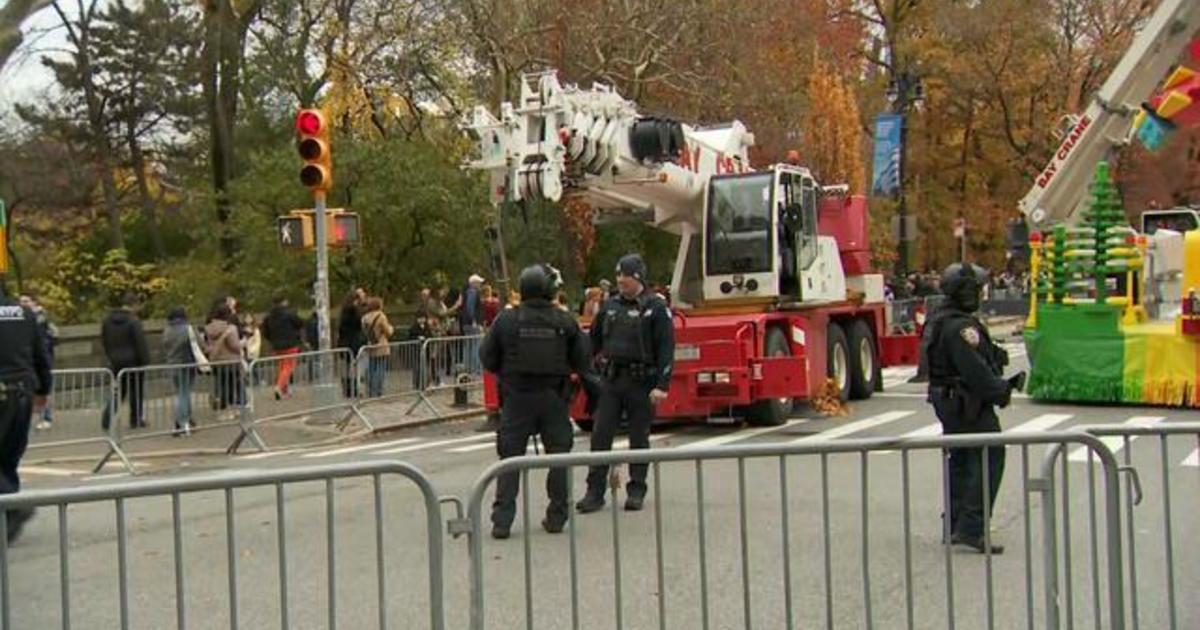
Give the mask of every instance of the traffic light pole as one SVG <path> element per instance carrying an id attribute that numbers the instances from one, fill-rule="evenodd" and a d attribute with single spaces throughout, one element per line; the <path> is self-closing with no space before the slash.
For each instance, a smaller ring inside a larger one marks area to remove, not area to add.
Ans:
<path id="1" fill-rule="evenodd" d="M 318 329 L 319 349 L 326 352 L 332 348 L 328 267 L 328 239 L 326 217 L 326 194 L 322 191 L 315 191 L 314 196 L 314 223 L 316 259 L 316 281 L 314 287 L 314 298 L 318 321 Z"/>

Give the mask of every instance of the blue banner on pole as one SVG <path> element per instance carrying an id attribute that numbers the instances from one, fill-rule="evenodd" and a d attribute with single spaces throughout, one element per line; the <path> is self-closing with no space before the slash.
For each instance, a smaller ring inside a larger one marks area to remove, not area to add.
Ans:
<path id="1" fill-rule="evenodd" d="M 878 196 L 894 197 L 898 196 L 900 185 L 900 168 L 903 116 L 898 114 L 879 114 L 876 119 L 874 143 L 874 153 L 872 194 Z"/>

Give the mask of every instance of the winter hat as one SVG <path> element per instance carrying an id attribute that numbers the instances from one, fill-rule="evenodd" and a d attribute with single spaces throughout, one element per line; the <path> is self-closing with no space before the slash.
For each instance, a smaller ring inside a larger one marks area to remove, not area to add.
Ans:
<path id="1" fill-rule="evenodd" d="M 617 274 L 633 278 L 644 284 L 647 273 L 647 268 L 641 256 L 637 254 L 628 254 L 619 259 L 616 269 Z"/>

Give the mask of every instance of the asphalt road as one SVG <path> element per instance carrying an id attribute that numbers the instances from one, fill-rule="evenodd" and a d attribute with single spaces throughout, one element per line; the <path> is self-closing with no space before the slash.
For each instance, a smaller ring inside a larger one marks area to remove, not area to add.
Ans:
<path id="1" fill-rule="evenodd" d="M 571 536 L 545 534 L 538 525 L 545 502 L 541 472 L 533 472 L 528 530 L 520 515 L 510 541 L 484 541 L 485 611 L 489 629 L 526 626 L 526 569 L 532 580 L 533 628 L 571 628 L 573 589 L 577 594 L 579 628 L 617 628 L 617 598 L 623 628 L 658 628 L 661 604 L 669 628 L 716 628 L 786 628 L 789 609 L 793 627 L 904 628 L 911 609 L 914 628 L 947 627 L 951 613 L 962 628 L 997 628 L 1044 627 L 1042 496 L 1025 494 L 1024 470 L 1036 477 L 1045 447 L 1011 447 L 991 534 L 1008 549 L 990 561 L 983 556 L 941 545 L 941 459 L 937 451 L 791 456 L 782 472 L 779 457 L 750 460 L 662 464 L 644 512 L 611 511 L 577 517 L 574 542 L 577 563 L 571 568 Z M 425 627 L 429 612 L 427 535 L 419 494 L 406 480 L 385 478 L 380 487 L 384 525 L 376 530 L 375 488 L 369 478 L 335 482 L 332 508 L 323 481 L 285 488 L 287 626 L 295 628 L 330 628 L 329 593 L 335 593 L 337 627 L 377 628 L 381 598 L 391 628 Z M 233 554 L 229 551 L 225 493 L 207 492 L 181 498 L 185 617 L 190 628 L 229 628 L 231 615 L 229 569 L 233 558 L 238 622 L 245 628 L 281 627 L 281 575 L 275 487 L 234 491 Z M 1188 534 L 1199 514 L 1200 456 L 1195 438 L 1142 438 L 1110 445 L 1139 470 L 1144 499 L 1133 511 L 1133 568 L 1138 618 L 1142 628 L 1169 628 L 1168 567 L 1175 585 L 1176 628 L 1200 628 L 1200 611 L 1189 598 L 1200 591 L 1200 553 Z M 148 478 L 400 458 L 418 467 L 442 494 L 463 497 L 495 457 L 491 435 L 473 432 L 474 422 L 458 422 L 391 433 L 369 442 L 233 457 L 192 457 L 152 463 L 143 471 Z M 656 429 L 652 444 L 659 449 L 880 437 L 937 435 L 940 431 L 908 369 L 887 370 L 884 391 L 841 418 L 808 417 L 802 409 L 784 426 L 769 429 L 728 426 L 670 425 Z M 130 628 L 176 627 L 176 580 L 170 498 L 126 500 Z M 1058 518 L 1071 524 L 1057 544 L 1071 549 L 1070 577 L 1063 573 L 1060 614 L 1082 627 L 1098 627 L 1093 610 L 1106 601 L 1104 527 L 1098 527 L 1100 580 L 1094 580 L 1089 512 L 1104 509 L 1096 467 L 1072 451 L 1058 473 Z M 71 627 L 120 628 L 115 506 L 110 503 L 71 507 L 68 524 Z M 55 510 L 43 509 L 8 554 L 12 628 L 49 628 L 61 625 L 59 523 Z M 1001 416 L 1006 431 L 1031 433 L 1085 425 L 1154 424 L 1195 420 L 1194 412 L 1150 408 L 1043 405 L 1019 397 Z M 466 539 L 445 537 L 446 627 L 467 627 L 469 564 Z M 27 488 L 119 483 L 111 474 L 91 475 L 79 468 L 45 466 L 25 471 Z M 1165 538 L 1164 470 L 1170 487 L 1171 559 Z M 330 540 L 336 556 L 333 588 L 328 579 Z M 573 471 L 576 497 L 581 494 L 584 470 Z M 580 434 L 574 450 L 587 451 L 587 435 Z M 378 592 L 380 565 L 384 576 L 384 598 Z M 905 503 L 911 518 L 905 534 Z"/>

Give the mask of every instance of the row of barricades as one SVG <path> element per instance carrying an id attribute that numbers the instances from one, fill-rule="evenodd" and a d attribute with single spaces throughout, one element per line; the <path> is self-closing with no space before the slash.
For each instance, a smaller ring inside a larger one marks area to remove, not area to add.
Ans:
<path id="1" fill-rule="evenodd" d="M 1172 423 L 1144 427 L 1084 428 L 1061 432 L 797 441 L 768 444 L 518 457 L 494 464 L 477 478 L 465 500 L 441 496 L 428 476 L 405 462 L 376 461 L 206 475 L 0 496 L 0 526 L 8 509 L 49 508 L 55 512 L 11 550 L 0 540 L 0 629 L 68 627 L 78 619 L 90 627 L 189 627 L 516 628 L 1076 628 L 1200 628 L 1200 608 L 1189 602 L 1200 584 L 1200 553 L 1190 539 L 1174 534 L 1172 506 L 1194 511 L 1198 474 L 1172 474 L 1180 458 L 1200 442 L 1200 423 Z M 652 488 L 647 512 L 625 513 L 614 474 L 608 514 L 569 517 L 565 535 L 543 534 L 536 525 L 545 503 L 540 491 L 522 493 L 514 542 L 486 539 L 488 491 L 502 474 L 517 474 L 528 490 L 532 474 L 561 466 L 574 489 L 589 465 L 649 464 Z M 945 507 L 951 484 L 946 448 L 975 448 L 984 468 L 1004 462 L 987 449 L 1007 451 L 1009 472 L 995 515 L 985 510 L 984 531 L 1008 544 L 1006 556 L 964 554 L 943 543 L 952 519 Z M 445 559 L 457 555 L 443 537 L 443 526 L 453 537 L 466 536 L 466 579 L 446 580 Z M 446 520 L 442 504 L 458 507 Z"/>
<path id="2" fill-rule="evenodd" d="M 30 448 L 61 448 L 92 443 L 104 445 L 105 453 L 95 465 L 97 471 L 115 456 L 132 472 L 128 446 L 144 440 L 222 429 L 233 435 L 227 451 L 235 452 L 247 441 L 262 451 L 269 447 L 259 427 L 277 421 L 321 414 L 341 414 L 334 426 L 342 432 L 356 419 L 366 431 L 391 422 L 374 420 L 362 411 L 366 405 L 405 398 L 413 399 L 406 411 L 390 420 L 405 421 L 421 407 L 436 416 L 446 413 L 433 400 L 438 394 L 454 388 L 461 405 L 464 391 L 478 390 L 483 380 L 478 351 L 482 336 L 436 338 L 362 347 L 355 356 L 349 349 L 285 353 L 246 362 L 239 361 L 145 366 L 113 372 L 104 368 L 56 370 L 50 401 L 53 420 L 48 429 L 31 433 Z"/>

